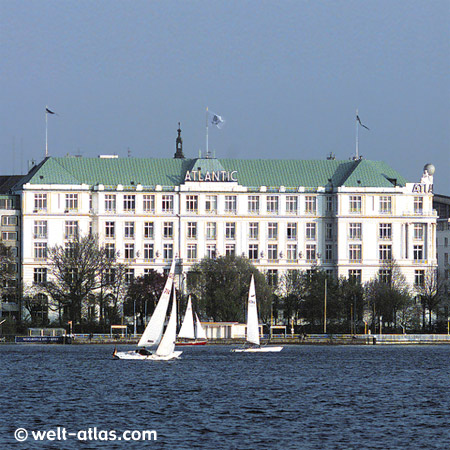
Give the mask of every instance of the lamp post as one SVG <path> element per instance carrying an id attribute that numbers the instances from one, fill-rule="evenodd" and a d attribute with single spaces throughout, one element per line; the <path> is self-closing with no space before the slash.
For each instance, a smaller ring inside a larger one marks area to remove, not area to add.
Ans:
<path id="1" fill-rule="evenodd" d="M 134 299 L 133 302 L 133 311 L 134 327 L 134 336 L 132 337 L 136 337 L 136 299 Z"/>

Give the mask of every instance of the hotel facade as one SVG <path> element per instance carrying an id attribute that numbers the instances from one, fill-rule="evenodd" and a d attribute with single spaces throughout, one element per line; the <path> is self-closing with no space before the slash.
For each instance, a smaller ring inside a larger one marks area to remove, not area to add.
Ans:
<path id="1" fill-rule="evenodd" d="M 50 272 L 47 263 L 47 248 L 68 243 L 75 235 L 98 234 L 101 243 L 111 252 L 118 252 L 120 261 L 128 265 L 128 279 L 142 275 L 152 268 L 161 272 L 169 267 L 174 256 L 179 259 L 180 281 L 193 265 L 205 257 L 212 258 L 229 254 L 245 256 L 275 285 L 286 270 L 307 270 L 317 266 L 336 276 L 355 277 L 363 283 L 383 274 L 391 260 L 395 260 L 411 288 L 423 282 L 427 269 L 436 267 L 436 211 L 432 210 L 434 166 L 428 165 L 412 184 L 383 162 L 363 160 L 248 160 L 203 158 L 185 159 L 178 151 L 174 158 L 119 158 L 110 154 L 94 158 L 72 157 L 48 157 L 30 171 L 15 188 L 15 194 L 20 195 L 22 220 L 22 274 L 24 286 L 45 282 Z"/>

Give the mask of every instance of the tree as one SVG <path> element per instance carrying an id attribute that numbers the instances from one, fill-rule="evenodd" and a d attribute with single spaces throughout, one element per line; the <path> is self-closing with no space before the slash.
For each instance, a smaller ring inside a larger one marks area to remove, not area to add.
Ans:
<path id="1" fill-rule="evenodd" d="M 163 290 L 167 277 L 166 277 L 152 269 L 149 272 L 132 280 L 127 289 L 126 298 L 124 305 L 124 315 L 129 316 L 133 316 L 135 312 L 140 319 L 141 326 L 144 327 L 144 320 L 145 316 L 151 315 L 154 310 Z"/>
<path id="2" fill-rule="evenodd" d="M 228 255 L 214 259 L 205 258 L 199 263 L 193 266 L 189 272 L 187 278 L 188 293 L 192 294 L 197 300 L 200 310 L 200 314 L 215 321 L 232 321 L 245 322 L 247 307 L 248 292 L 252 273 L 254 275 L 259 316 L 264 322 L 270 318 L 272 297 L 273 293 L 264 276 L 251 264 L 247 258 Z"/>
<path id="3" fill-rule="evenodd" d="M 423 315 L 423 329 L 426 328 L 425 312 L 428 310 L 428 327 L 429 331 L 432 331 L 432 313 L 437 311 L 444 297 L 445 288 L 445 284 L 439 275 L 437 268 L 428 267 L 424 275 L 424 279 L 421 285 L 416 286 L 416 289 L 420 297 Z"/>
<path id="4" fill-rule="evenodd" d="M 288 270 L 281 277 L 279 286 L 280 298 L 282 304 L 283 314 L 286 319 L 292 318 L 297 322 L 300 313 L 302 300 L 304 295 L 304 278 L 302 272 L 298 270 Z"/>
<path id="5" fill-rule="evenodd" d="M 381 320 L 390 326 L 395 330 L 400 324 L 404 332 L 412 322 L 411 314 L 413 313 L 412 300 L 406 280 L 395 260 L 385 262 L 380 271 L 378 277 L 366 283 L 365 290 L 365 295 L 372 322 L 373 331 L 375 331 L 375 327 Z"/>
<path id="6" fill-rule="evenodd" d="M 88 235 L 83 237 L 76 236 L 64 246 L 57 245 L 48 249 L 48 263 L 50 267 L 50 275 L 49 280 L 40 286 L 40 291 L 48 295 L 51 300 L 51 307 L 59 311 L 61 322 L 63 318 L 61 314 L 65 316 L 63 320 L 69 319 L 79 324 L 82 319 L 82 307 L 91 295 L 96 295 L 104 289 L 111 289 L 117 281 L 118 266 L 116 260 L 116 255 L 111 255 L 104 247 L 99 245 L 97 236 Z M 120 273 L 125 272 L 121 268 Z"/>

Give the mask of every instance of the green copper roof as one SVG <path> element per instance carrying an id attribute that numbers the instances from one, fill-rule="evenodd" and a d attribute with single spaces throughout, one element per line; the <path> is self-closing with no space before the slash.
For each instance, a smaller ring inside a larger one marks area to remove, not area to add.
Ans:
<path id="1" fill-rule="evenodd" d="M 96 185 L 115 186 L 119 184 L 130 186 L 139 184 L 149 187 L 157 185 L 174 186 L 184 183 L 186 171 L 201 168 L 202 173 L 209 171 L 236 171 L 239 184 L 250 187 L 266 186 L 271 187 L 283 186 L 290 187 L 346 186 L 351 187 L 383 187 L 404 186 L 407 181 L 397 172 L 383 162 L 362 160 L 354 161 L 322 160 L 250 160 L 202 158 L 194 159 L 150 158 L 95 158 L 73 157 L 49 157 L 33 169 L 23 179 L 21 183 L 42 184 L 86 184 L 92 187 Z"/>

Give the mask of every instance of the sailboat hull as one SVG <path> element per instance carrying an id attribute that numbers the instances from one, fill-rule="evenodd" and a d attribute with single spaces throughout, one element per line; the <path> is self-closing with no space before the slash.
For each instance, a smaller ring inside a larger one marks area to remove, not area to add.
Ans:
<path id="1" fill-rule="evenodd" d="M 164 361 L 168 360 L 177 359 L 182 353 L 182 351 L 175 351 L 168 355 L 161 356 L 156 354 L 146 355 L 139 354 L 134 351 L 127 352 L 115 352 L 113 355 L 114 359 L 127 360 L 164 360 Z"/>
<path id="2" fill-rule="evenodd" d="M 275 347 L 277 346 L 266 346 L 268 347 L 253 348 L 249 348 L 233 349 L 230 351 L 241 353 L 239 352 L 258 353 L 279 352 L 284 348 L 281 346 Z"/>
<path id="3" fill-rule="evenodd" d="M 208 340 L 203 340 L 199 341 L 178 341 L 176 342 L 176 346 L 199 346 L 206 345 L 207 341 Z"/>

